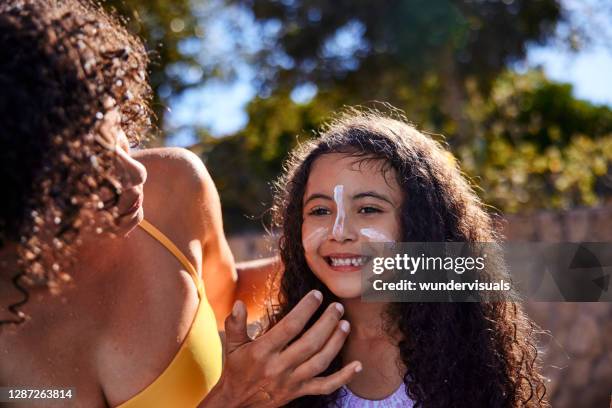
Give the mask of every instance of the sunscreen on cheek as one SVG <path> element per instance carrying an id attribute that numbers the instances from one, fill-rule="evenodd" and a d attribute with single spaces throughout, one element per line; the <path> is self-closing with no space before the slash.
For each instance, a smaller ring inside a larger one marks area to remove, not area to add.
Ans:
<path id="1" fill-rule="evenodd" d="M 321 227 L 316 229 L 305 237 L 303 239 L 303 246 L 305 251 L 308 252 L 317 249 L 322 243 L 328 235 L 328 228 Z"/>
<path id="2" fill-rule="evenodd" d="M 344 192 L 344 185 L 336 185 L 333 192 L 334 194 L 334 199 L 337 209 L 337 213 L 335 221 L 332 232 L 334 239 L 338 240 L 338 241 L 342 240 L 344 232 L 344 226 L 346 215 L 343 198 Z"/>
<path id="3" fill-rule="evenodd" d="M 384 234 L 384 233 L 373 228 L 362 228 L 364 229 L 360 229 L 360 234 L 368 238 L 371 242 L 394 242 L 396 241 L 392 239 Z"/>

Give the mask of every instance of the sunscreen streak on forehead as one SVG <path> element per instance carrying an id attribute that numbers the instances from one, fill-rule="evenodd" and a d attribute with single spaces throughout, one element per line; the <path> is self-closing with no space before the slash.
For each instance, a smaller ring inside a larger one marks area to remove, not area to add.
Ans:
<path id="1" fill-rule="evenodd" d="M 303 246 L 306 251 L 316 249 L 328 234 L 329 229 L 324 227 L 320 227 L 315 230 L 303 239 Z"/>
<path id="2" fill-rule="evenodd" d="M 334 196 L 333 194 L 334 200 L 336 205 L 337 213 L 335 221 L 332 232 L 335 240 L 341 240 L 344 232 L 344 225 L 346 216 L 346 212 L 344 206 L 344 202 L 343 198 L 344 192 L 344 185 L 336 185 L 333 190 Z"/>
<path id="3" fill-rule="evenodd" d="M 368 238 L 373 242 L 395 242 L 394 240 L 387 236 L 383 233 L 373 228 L 362 228 L 364 229 L 360 229 L 360 234 Z"/>

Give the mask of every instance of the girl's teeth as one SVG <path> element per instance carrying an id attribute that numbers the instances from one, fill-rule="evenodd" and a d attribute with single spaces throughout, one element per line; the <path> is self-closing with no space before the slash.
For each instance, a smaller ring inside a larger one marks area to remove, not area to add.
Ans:
<path id="1" fill-rule="evenodd" d="M 354 258 L 331 258 L 331 262 L 332 266 L 350 266 L 348 265 L 356 266 L 360 266 L 364 264 L 365 262 L 365 257 L 356 257 Z"/>

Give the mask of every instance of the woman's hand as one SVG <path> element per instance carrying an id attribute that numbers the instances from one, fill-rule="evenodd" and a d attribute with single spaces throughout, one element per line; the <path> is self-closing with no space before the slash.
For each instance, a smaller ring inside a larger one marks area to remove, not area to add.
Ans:
<path id="1" fill-rule="evenodd" d="M 246 331 L 247 314 L 243 302 L 236 302 L 232 314 L 225 320 L 226 336 L 226 352 L 223 373 L 218 383 L 201 404 L 199 408 L 226 408 L 249 407 L 268 408 L 277 407 L 303 395 L 329 394 L 350 381 L 355 374 L 362 369 L 361 363 L 357 361 L 352 362 L 333 374 L 326 377 L 315 377 L 325 370 L 342 347 L 349 331 L 348 321 L 340 321 L 343 311 L 342 304 L 332 303 L 315 324 L 298 339 L 287 346 L 302 330 L 320 305 L 323 297 L 319 291 L 312 291 L 302 299 L 292 311 L 269 331 L 253 341 L 249 338 Z"/>

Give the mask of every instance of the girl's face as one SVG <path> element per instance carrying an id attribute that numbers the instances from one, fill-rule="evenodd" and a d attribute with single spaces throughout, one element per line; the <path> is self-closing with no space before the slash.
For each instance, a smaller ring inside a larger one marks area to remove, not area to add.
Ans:
<path id="1" fill-rule="evenodd" d="M 401 239 L 400 212 L 402 197 L 401 189 L 396 180 L 396 172 L 392 168 L 383 174 L 380 161 L 372 161 L 358 162 L 359 158 L 340 153 L 330 153 L 317 158 L 313 163 L 306 187 L 303 203 L 302 241 L 308 265 L 315 275 L 339 298 L 353 298 L 361 295 L 361 271 L 367 259 L 363 253 L 363 244 L 375 242 L 393 242 Z"/>

